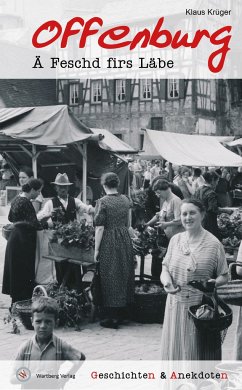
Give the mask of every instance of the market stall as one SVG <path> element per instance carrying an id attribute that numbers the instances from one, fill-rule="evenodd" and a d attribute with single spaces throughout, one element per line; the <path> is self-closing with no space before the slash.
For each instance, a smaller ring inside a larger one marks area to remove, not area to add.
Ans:
<path id="1" fill-rule="evenodd" d="M 104 129 L 90 129 L 77 119 L 66 105 L 53 106 L 17 108 L 13 109 L 9 108 L 0 109 L 0 152 L 17 175 L 19 167 L 25 165 L 32 166 L 35 176 L 41 176 L 47 184 L 51 183 L 59 172 L 67 174 L 71 182 L 75 182 L 77 178 L 82 182 L 80 186 L 81 190 L 80 195 L 82 200 L 86 203 L 86 190 L 87 184 L 93 189 L 93 202 L 100 197 L 102 189 L 99 179 L 102 173 L 109 171 L 115 171 L 119 176 L 121 182 L 120 191 L 127 193 L 127 161 L 119 154 L 136 153 L 134 149 Z M 81 224 L 77 231 L 67 232 L 68 227 L 62 226 L 56 234 L 65 229 L 65 239 L 60 237 L 53 243 L 51 239 L 45 255 L 49 260 L 54 261 L 57 265 L 64 262 L 72 265 L 67 267 L 67 271 L 62 279 L 63 284 L 68 284 L 68 279 L 73 279 L 70 284 L 80 291 L 84 267 L 93 267 L 93 245 L 82 247 L 82 242 L 88 239 L 94 243 L 94 229 L 87 225 L 83 229 Z M 52 189 L 50 185 L 46 190 Z"/>
<path id="2" fill-rule="evenodd" d="M 202 167 L 219 167 L 223 166 L 230 167 L 237 167 L 242 166 L 242 158 L 229 150 L 220 143 L 222 139 L 213 136 L 193 135 L 183 134 L 168 132 L 158 131 L 146 129 L 144 136 L 143 150 L 139 156 L 144 159 L 150 158 L 155 159 L 160 159 L 162 158 L 175 165 L 180 165 Z"/>
<path id="3" fill-rule="evenodd" d="M 57 172 L 66 172 L 72 181 L 76 180 L 76 171 L 81 179 L 83 191 L 82 197 L 85 202 L 86 199 L 86 187 L 88 179 L 96 189 L 96 182 L 104 171 L 111 170 L 121 172 L 121 182 L 124 188 L 125 184 L 125 180 L 121 171 L 124 166 L 127 174 L 127 163 L 118 159 L 117 154 L 122 153 L 135 153 L 136 151 L 131 147 L 106 130 L 100 129 L 90 129 L 77 119 L 67 105 L 59 105 L 57 106 L 23 107 L 21 108 L 0 108 L 0 152 L 9 163 L 14 173 L 17 174 L 18 167 L 22 165 L 32 165 L 35 176 L 41 176 L 46 182 L 46 186 L 47 197 L 52 195 L 48 188 L 48 183 L 52 182 Z M 97 198 L 99 194 L 97 189 Z"/>
<path id="4" fill-rule="evenodd" d="M 171 169 L 171 164 L 199 167 L 219 167 L 223 166 L 230 167 L 242 167 L 242 157 L 230 150 L 222 144 L 229 145 L 237 145 L 241 144 L 241 140 L 232 141 L 227 137 L 221 137 L 183 134 L 168 132 L 164 132 L 146 129 L 144 135 L 143 151 L 139 154 L 142 159 L 164 159 L 168 161 Z M 240 233 L 239 225 L 242 224 L 241 211 L 238 207 L 229 211 L 231 215 L 223 213 L 219 218 L 219 224 L 221 231 L 228 261 L 236 259 L 236 252 L 242 237 Z"/>

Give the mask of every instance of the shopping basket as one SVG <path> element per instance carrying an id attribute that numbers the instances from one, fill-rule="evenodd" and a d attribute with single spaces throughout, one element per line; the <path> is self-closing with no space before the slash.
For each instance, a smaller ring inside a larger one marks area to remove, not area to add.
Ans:
<path id="1" fill-rule="evenodd" d="M 41 296 L 46 296 L 47 298 L 47 293 L 44 287 L 40 285 L 37 285 L 34 289 L 33 291 L 32 298 L 30 299 L 14 302 L 12 309 L 13 316 L 14 315 L 18 316 L 22 323 L 25 327 L 26 329 L 31 330 L 33 329 L 31 318 L 32 315 L 31 312 L 32 303 Z"/>

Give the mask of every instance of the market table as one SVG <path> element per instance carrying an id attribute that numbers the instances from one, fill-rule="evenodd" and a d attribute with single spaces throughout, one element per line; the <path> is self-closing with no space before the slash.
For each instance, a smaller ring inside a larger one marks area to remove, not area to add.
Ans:
<path id="1" fill-rule="evenodd" d="M 82 281 L 83 277 L 87 272 L 95 270 L 95 265 L 96 264 L 80 260 L 69 258 L 71 257 L 52 255 L 45 255 L 42 257 L 49 260 L 55 262 L 56 266 L 56 270 L 58 275 L 57 279 L 59 283 L 63 286 L 67 286 L 70 281 L 71 283 L 71 278 L 75 277 L 74 278 L 74 289 L 79 293 L 83 291 L 83 285 Z M 64 267 L 61 267 L 60 268 L 60 264 L 65 265 Z M 63 273 L 63 268 L 65 269 Z"/>

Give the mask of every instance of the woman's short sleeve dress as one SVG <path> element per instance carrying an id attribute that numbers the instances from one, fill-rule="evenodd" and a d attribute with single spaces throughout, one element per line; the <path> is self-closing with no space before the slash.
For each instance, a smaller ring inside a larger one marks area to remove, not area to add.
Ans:
<path id="1" fill-rule="evenodd" d="M 187 285 L 191 280 L 205 281 L 227 273 L 228 271 L 225 255 L 222 245 L 212 234 L 205 230 L 201 240 L 195 251 L 191 253 L 188 246 L 185 233 L 180 233 L 176 235 L 171 239 L 165 259 L 163 263 L 168 269 L 175 285 L 181 286 L 181 291 L 174 295 L 168 294 L 167 298 L 163 328 L 162 333 L 162 344 L 161 348 L 162 360 L 213 360 L 221 358 L 221 350 L 218 341 L 214 335 L 201 336 L 195 327 L 193 321 L 188 315 L 188 307 L 195 305 L 200 304 L 202 300 L 202 294 L 199 290 Z"/>
<path id="2" fill-rule="evenodd" d="M 111 195 L 107 195 L 100 199 L 97 206 L 97 211 L 94 220 L 96 226 L 104 226 L 104 231 L 99 251 L 100 271 L 102 291 L 103 306 L 110 307 L 124 307 L 133 302 L 134 292 L 134 264 L 132 242 L 128 230 L 128 217 L 130 205 L 130 200 L 124 195 L 115 194 Z"/>

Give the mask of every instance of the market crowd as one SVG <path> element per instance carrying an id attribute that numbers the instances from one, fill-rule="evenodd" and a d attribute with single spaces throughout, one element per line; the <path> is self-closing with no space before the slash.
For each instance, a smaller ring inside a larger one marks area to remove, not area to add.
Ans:
<path id="1" fill-rule="evenodd" d="M 41 192 L 43 185 L 43 180 L 33 178 L 33 172 L 27 167 L 21 167 L 19 171 L 19 184 L 22 190 L 12 201 L 8 217 L 11 227 L 6 249 L 2 292 L 11 296 L 13 305 L 17 302 L 31 298 L 34 287 L 38 284 L 45 284 L 56 281 L 61 285 L 67 272 L 75 274 L 77 268 L 64 262 L 55 264 L 44 257 L 42 252 L 48 247 L 50 230 L 55 226 L 57 214 L 61 214 L 63 224 L 78 221 L 95 227 L 94 265 L 98 271 L 101 295 L 100 325 L 104 327 L 118 329 L 129 317 L 134 302 L 135 286 L 135 255 L 133 238 L 137 232 L 146 231 L 152 227 L 156 230 L 158 243 L 152 253 L 152 263 L 151 272 L 153 280 L 160 280 L 167 295 L 166 309 L 162 334 L 162 360 L 213 360 L 221 359 L 221 347 L 220 332 L 204 334 L 198 331 L 189 313 L 189 307 L 203 303 L 203 291 L 192 283 L 196 282 L 201 283 L 204 289 L 218 287 L 228 282 L 228 268 L 224 249 L 218 224 L 218 215 L 226 210 L 240 205 L 239 193 L 242 188 L 242 172 L 240 168 L 208 168 L 176 166 L 163 161 L 144 161 L 137 159 L 128 163 L 130 196 L 119 194 L 119 176 L 111 171 L 101 176 L 101 183 L 105 195 L 93 203 L 85 203 L 78 197 L 69 196 L 69 192 L 72 185 L 66 173 L 58 173 L 52 184 L 57 195 L 45 202 Z M 9 165 L 5 163 L 2 167 L 1 191 L 5 189 L 5 182 L 13 179 Z M 130 228 L 130 210 L 132 210 L 132 228 Z M 69 284 L 74 283 L 70 277 Z"/>

